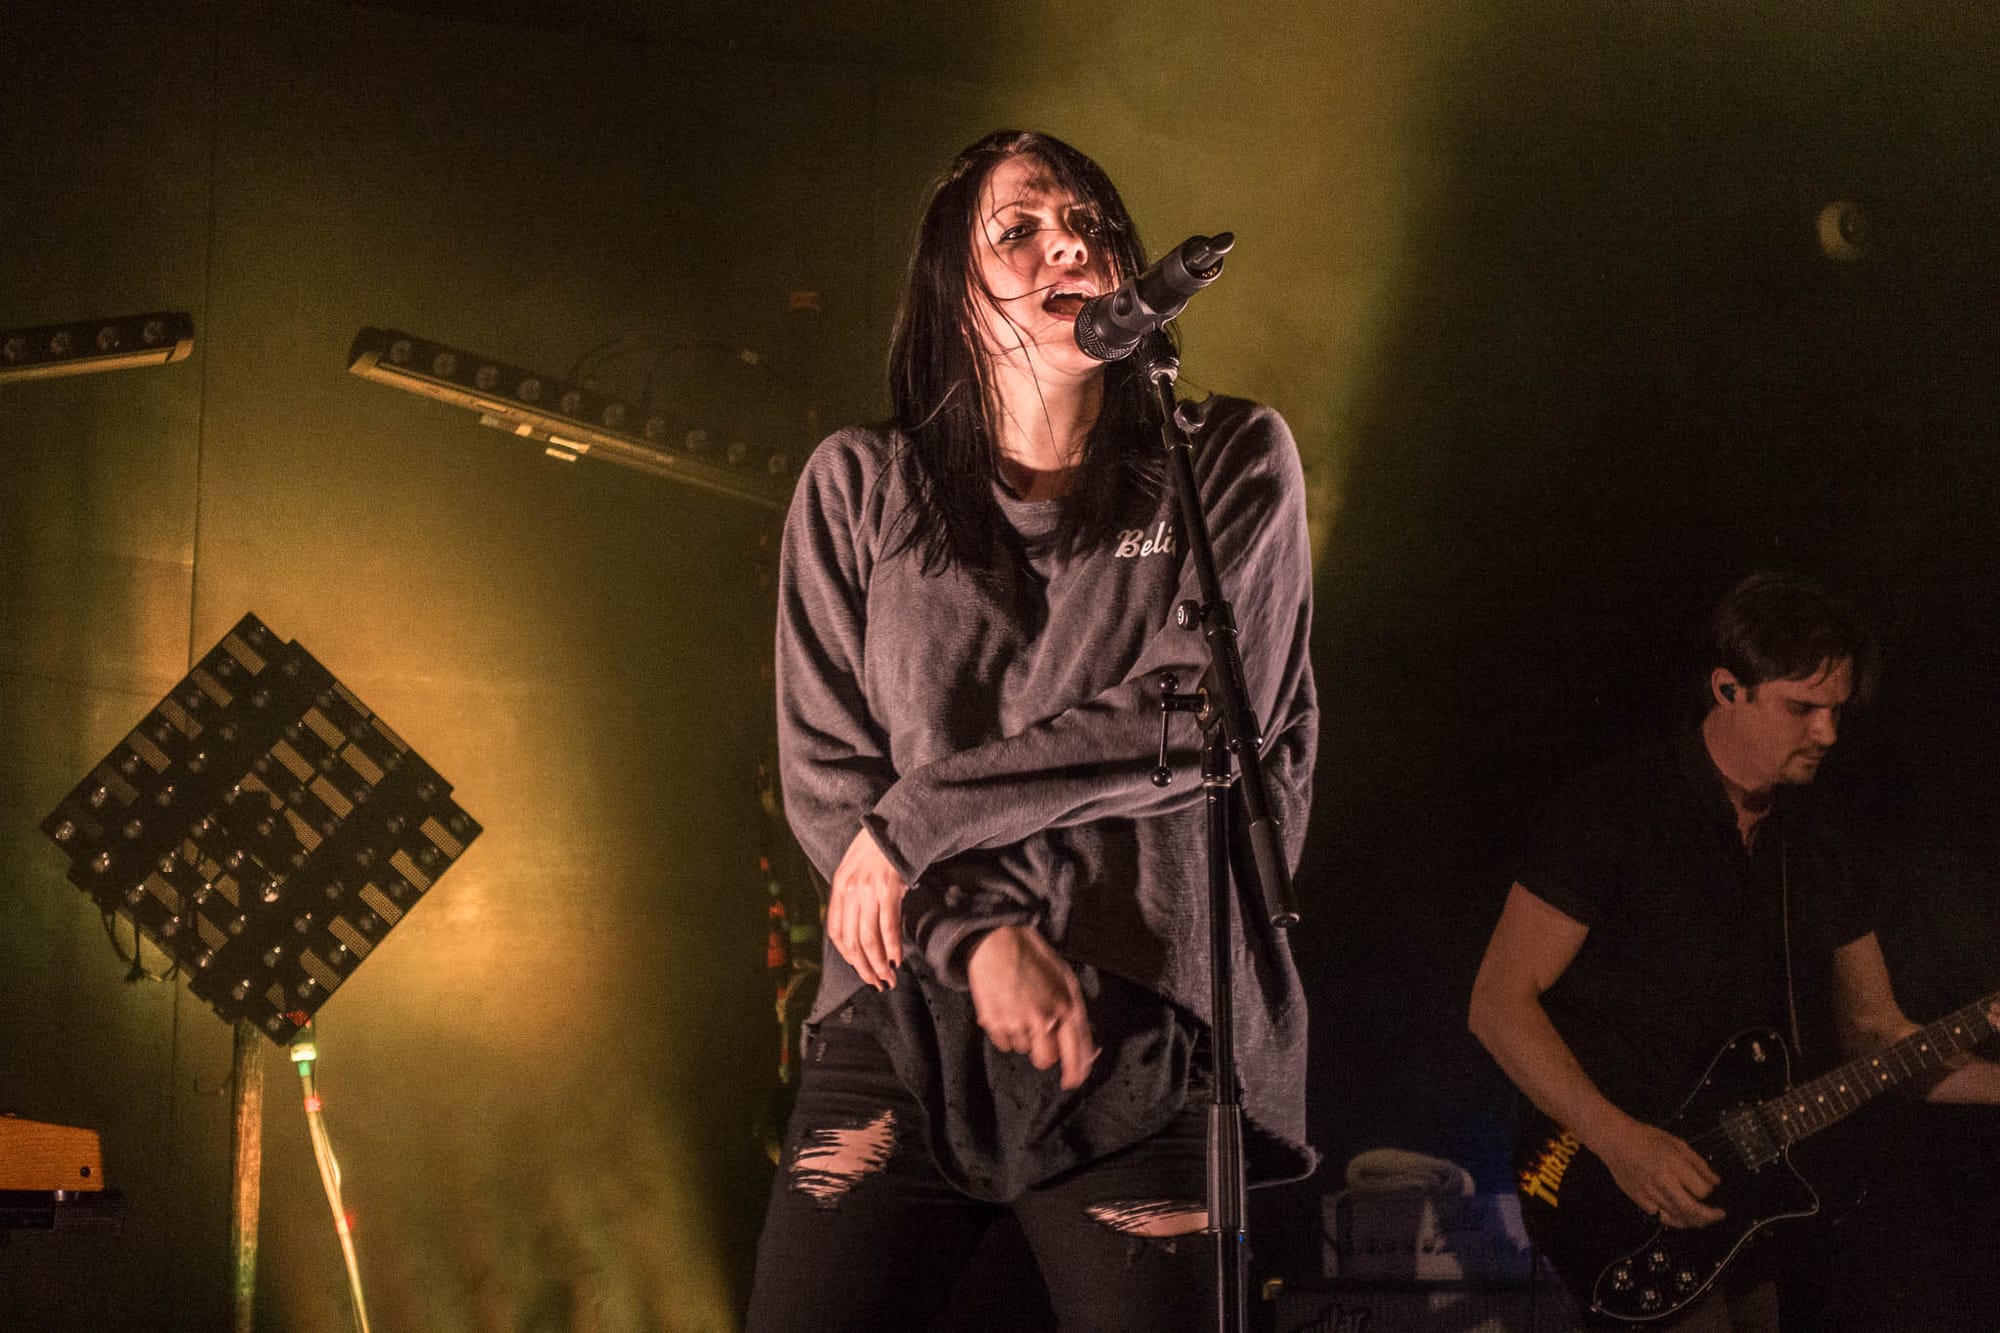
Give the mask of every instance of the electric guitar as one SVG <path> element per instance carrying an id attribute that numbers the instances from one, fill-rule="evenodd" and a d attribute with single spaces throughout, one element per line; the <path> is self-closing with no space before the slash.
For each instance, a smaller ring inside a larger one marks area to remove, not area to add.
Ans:
<path id="1" fill-rule="evenodd" d="M 1599 1315 L 1636 1323 L 1671 1317 L 1706 1292 L 1753 1236 L 1778 1221 L 1817 1213 L 1820 1198 L 1789 1160 L 1792 1145 L 1836 1122 L 1886 1091 L 1946 1068 L 1995 1032 L 1985 1013 L 2000 997 L 1997 992 L 1893 1043 L 1802 1085 L 1790 1086 L 1789 1052 L 1775 1029 L 1746 1029 L 1723 1046 L 1664 1129 L 1686 1140 L 1721 1180 L 1704 1202 L 1725 1212 L 1724 1220 L 1694 1229 L 1671 1229 L 1640 1210 L 1618 1186 L 1608 1168 L 1564 1127 L 1542 1116 L 1527 1128 L 1515 1152 L 1516 1181 L 1526 1229 L 1586 1307 Z"/>

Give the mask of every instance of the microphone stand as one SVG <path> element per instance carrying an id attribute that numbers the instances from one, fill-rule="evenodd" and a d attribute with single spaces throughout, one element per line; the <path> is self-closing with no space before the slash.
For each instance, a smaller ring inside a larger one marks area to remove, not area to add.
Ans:
<path id="1" fill-rule="evenodd" d="M 1262 728 L 1251 705 L 1232 608 L 1224 595 L 1194 473 L 1191 431 L 1199 427 L 1190 410 L 1174 398 L 1179 365 L 1164 338 L 1151 338 L 1143 345 L 1144 370 L 1160 401 L 1162 438 L 1201 598 L 1176 607 L 1176 622 L 1182 629 L 1200 629 L 1209 650 L 1208 687 L 1184 694 L 1173 675 L 1162 675 L 1160 756 L 1151 781 L 1164 788 L 1173 778 L 1166 762 L 1168 729 L 1173 712 L 1194 713 L 1203 732 L 1201 767 L 1206 815 L 1210 945 L 1212 1052 L 1215 1066 L 1207 1136 L 1209 1229 L 1216 1237 L 1216 1326 L 1227 1333 L 1246 1328 L 1248 1264 L 1243 1122 L 1234 1055 L 1230 788 L 1237 785 L 1243 796 L 1260 899 L 1274 927 L 1285 928 L 1299 921 L 1278 824 L 1273 815 L 1261 762 Z"/>

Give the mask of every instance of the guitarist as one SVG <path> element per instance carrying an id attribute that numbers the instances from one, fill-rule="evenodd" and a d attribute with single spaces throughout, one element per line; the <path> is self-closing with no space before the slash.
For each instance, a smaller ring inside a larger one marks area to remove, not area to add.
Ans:
<path id="1" fill-rule="evenodd" d="M 1806 1065 L 1827 1065 L 1841 1049 L 1859 1054 L 1915 1030 L 1894 997 L 1868 904 L 1857 890 L 1839 823 L 1807 790 L 1837 736 L 1843 710 L 1872 684 L 1873 642 L 1853 608 L 1821 588 L 1792 576 L 1764 572 L 1738 582 L 1715 609 L 1709 627 L 1704 716 L 1692 730 L 1603 766 L 1566 788 L 1532 834 L 1473 986 L 1470 1028 L 1527 1098 L 1597 1156 L 1638 1209 L 1674 1228 L 1704 1227 L 1724 1215 L 1705 1200 L 1719 1179 L 1688 1143 L 1650 1122 L 1668 1118 L 1705 1062 L 1735 1033 L 1752 1025 L 1777 1027 Z M 1754 1251 L 1726 1269 L 1716 1287 L 1665 1326 L 1677 1330 L 1776 1329 L 1775 1275 Z M 2000 1065 L 1963 1062 L 1927 1090 L 1934 1100 L 2000 1102 Z"/>

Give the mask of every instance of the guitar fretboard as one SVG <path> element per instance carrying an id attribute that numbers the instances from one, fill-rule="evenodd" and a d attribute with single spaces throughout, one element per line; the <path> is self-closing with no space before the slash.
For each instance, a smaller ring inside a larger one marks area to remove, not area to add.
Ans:
<path id="1" fill-rule="evenodd" d="M 2000 998 L 1999 991 L 1940 1019 L 1883 1048 L 1853 1060 L 1812 1081 L 1792 1087 L 1782 1095 L 1758 1105 L 1758 1116 L 1788 1145 L 1825 1128 L 1882 1094 L 1921 1076 L 1946 1069 L 1994 1031 L 1984 1012 Z"/>

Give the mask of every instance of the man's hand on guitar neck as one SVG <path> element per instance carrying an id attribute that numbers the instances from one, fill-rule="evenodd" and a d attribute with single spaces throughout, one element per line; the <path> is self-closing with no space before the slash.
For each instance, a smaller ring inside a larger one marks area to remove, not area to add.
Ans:
<path id="1" fill-rule="evenodd" d="M 1917 1033 L 1920 1026 L 1904 1013 L 1896 999 L 1877 935 L 1871 932 L 1837 949 L 1834 954 L 1834 1008 L 1843 1046 L 1854 1055 L 1867 1054 Z M 2000 1105 L 2000 1063 L 1974 1053 L 1960 1052 L 1947 1057 L 1948 1071 L 1919 1088 L 1925 1100 L 1950 1103 Z M 1983 1001 L 1986 1022 L 2000 1032 L 2000 994 Z"/>
<path id="2" fill-rule="evenodd" d="M 1925 1097 L 1931 1101 L 1963 1104 L 2000 1105 L 2000 1063 L 1975 1053 L 1954 1060 L 1951 1070 L 1926 1090 Z M 1984 1012 L 1987 1023 L 1996 1031 L 2000 1033 L 2000 999 L 1988 1004 Z"/>
<path id="3" fill-rule="evenodd" d="M 1721 1180 L 1687 1142 L 1658 1128 L 1624 1116 L 1622 1124 L 1603 1133 L 1598 1142 L 1589 1145 L 1610 1170 L 1618 1186 L 1646 1213 L 1670 1227 L 1689 1228 L 1704 1226 L 1722 1220 L 1725 1212 L 1702 1202 Z"/>

